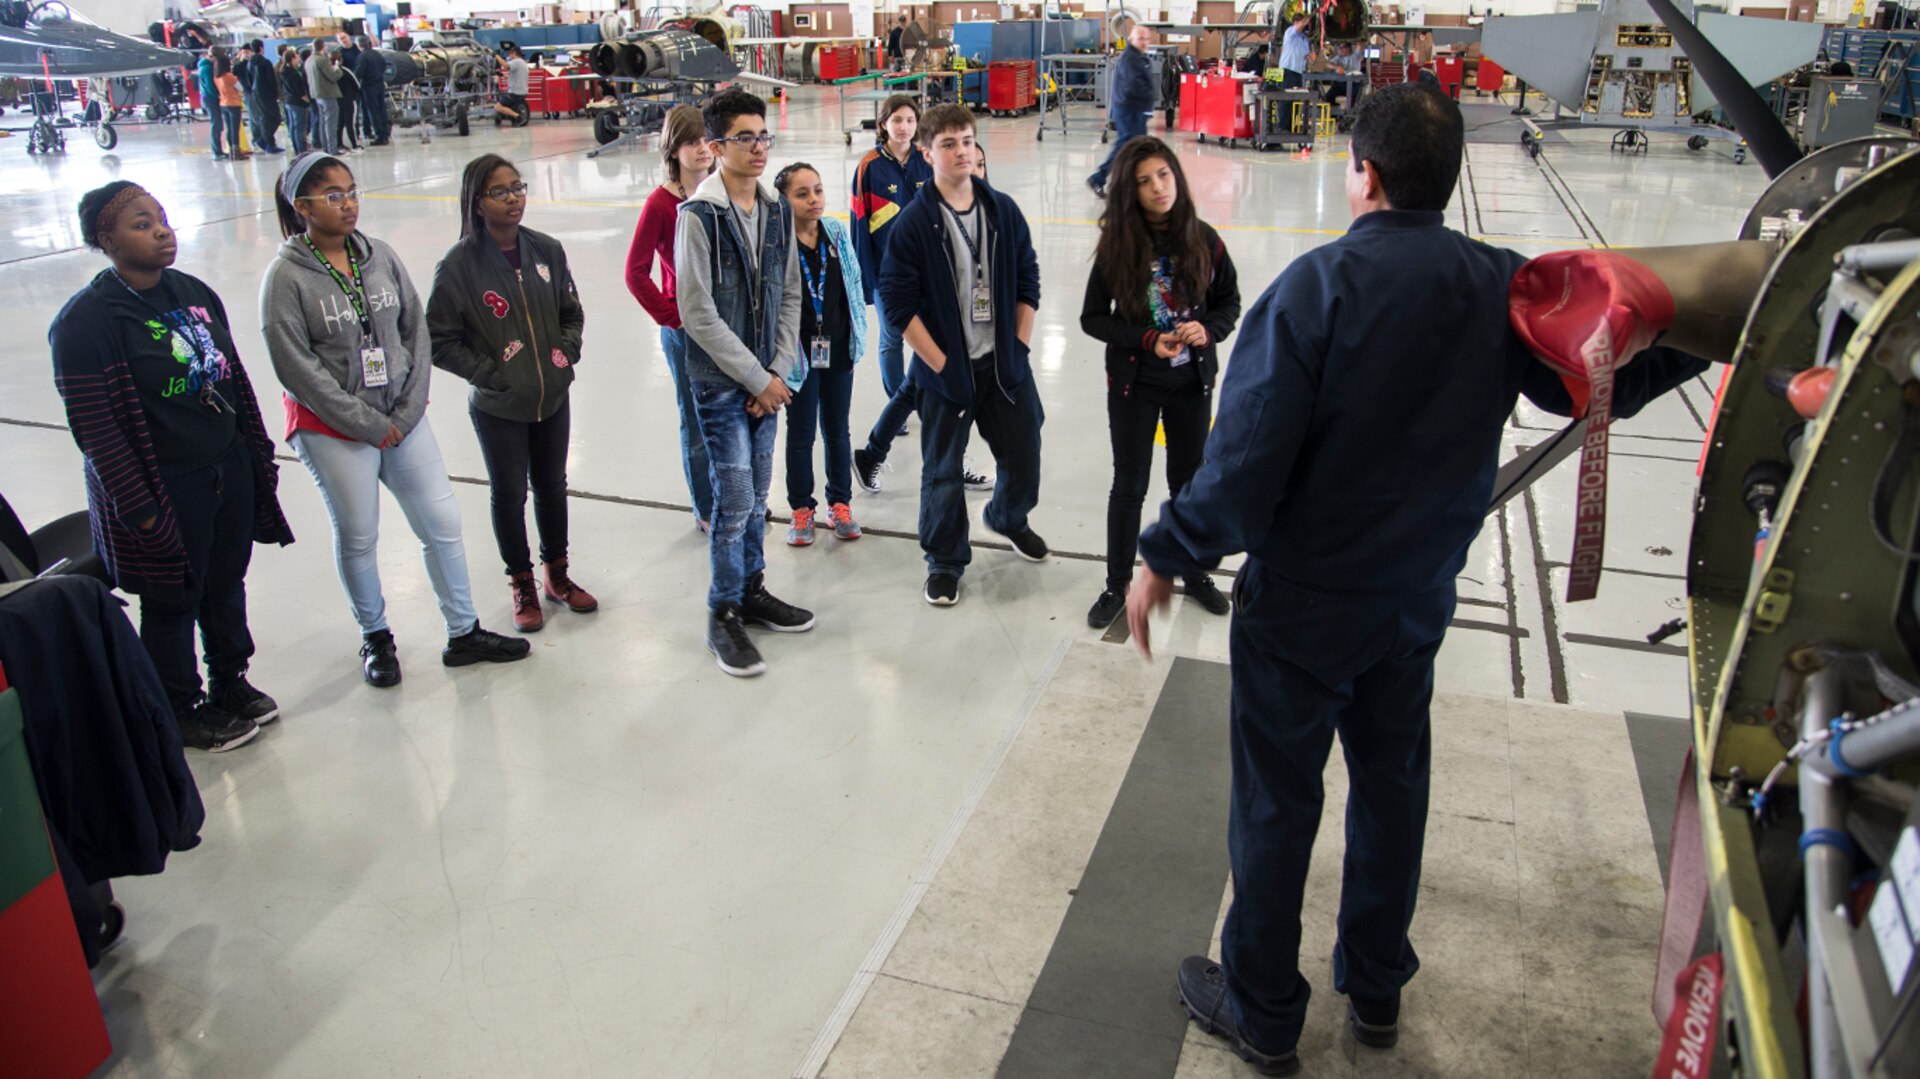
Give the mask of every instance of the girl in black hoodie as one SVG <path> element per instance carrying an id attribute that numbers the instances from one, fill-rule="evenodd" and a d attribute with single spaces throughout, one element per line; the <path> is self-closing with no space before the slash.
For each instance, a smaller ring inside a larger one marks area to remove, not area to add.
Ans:
<path id="1" fill-rule="evenodd" d="M 1241 310 L 1236 271 L 1216 231 L 1198 219 L 1177 155 L 1160 139 L 1143 136 L 1129 141 L 1114 157 L 1096 251 L 1081 314 L 1082 331 L 1105 343 L 1110 429 L 1115 472 L 1108 505 L 1108 585 L 1088 613 L 1089 626 L 1105 629 L 1123 609 L 1135 562 L 1142 507 L 1149 481 L 1156 430 L 1164 426 L 1170 492 L 1176 495 L 1198 470 L 1211 422 L 1212 393 L 1218 377 L 1218 343 L 1233 331 Z M 1186 594 L 1214 614 L 1225 614 L 1230 606 L 1207 574 L 1186 580 Z"/>
<path id="2" fill-rule="evenodd" d="M 581 353 L 584 314 L 562 245 L 551 237 L 520 226 L 527 202 L 527 186 L 511 162 L 489 153 L 469 162 L 462 181 L 462 234 L 437 267 L 427 310 L 434 365 L 471 382 L 469 408 L 489 474 L 493 528 L 510 583 L 515 627 L 525 633 L 539 630 L 545 622 L 528 546 L 525 512 L 530 477 L 547 598 L 581 614 L 597 609 L 597 599 L 570 579 L 568 564 L 568 513 L 565 469 L 570 435 L 570 388 Z"/>
<path id="3" fill-rule="evenodd" d="M 289 544 L 293 538 L 276 499 L 277 467 L 256 398 L 236 348 L 222 300 L 203 281 L 171 268 L 177 254 L 177 238 L 157 200 L 133 182 L 117 181 L 87 193 L 78 204 L 82 238 L 113 262 L 67 303 L 49 329 L 55 378 L 74 438 L 82 452 L 94 544 L 120 589 L 141 596 L 141 635 L 172 706 L 185 745 L 218 753 L 246 743 L 279 714 L 278 705 L 244 677 L 254 648 L 247 617 L 245 578 L 254 542 Z M 205 646 L 208 691 L 204 693 L 193 647 L 196 624 Z"/>

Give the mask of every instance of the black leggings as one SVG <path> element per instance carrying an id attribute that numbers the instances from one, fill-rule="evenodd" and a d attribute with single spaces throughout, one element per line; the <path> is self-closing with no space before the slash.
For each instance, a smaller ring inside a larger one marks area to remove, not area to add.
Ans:
<path id="1" fill-rule="evenodd" d="M 1167 473 L 1170 495 L 1177 495 L 1199 469 L 1210 424 L 1212 399 L 1202 392 L 1198 379 L 1189 387 L 1173 390 L 1136 383 L 1127 391 L 1109 379 L 1108 407 L 1115 476 L 1108 500 L 1107 539 L 1108 589 L 1123 593 L 1133 576 L 1143 505 L 1151 475 L 1156 429 L 1164 423 L 1167 448 Z"/>
<path id="2" fill-rule="evenodd" d="M 568 534 L 566 465 L 570 433 L 570 400 L 544 421 L 524 422 L 501 419 L 469 406 L 490 482 L 492 524 L 499 552 L 509 574 L 532 571 L 525 513 L 530 478 L 542 561 L 550 563 L 567 558 Z"/>
<path id="3" fill-rule="evenodd" d="M 181 589 L 156 589 L 142 596 L 140 634 L 174 710 L 182 710 L 202 694 L 202 683 L 194 655 L 194 629 L 199 629 L 209 681 L 216 690 L 243 674 L 255 650 L 247 619 L 245 580 L 252 552 L 255 478 L 251 449 L 242 435 L 212 466 L 162 471 L 162 481 L 175 513 L 191 573 Z"/>

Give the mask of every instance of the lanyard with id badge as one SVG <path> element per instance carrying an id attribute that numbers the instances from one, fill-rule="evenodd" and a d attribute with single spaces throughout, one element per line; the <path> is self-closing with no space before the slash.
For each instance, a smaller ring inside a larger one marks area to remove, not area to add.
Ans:
<path id="1" fill-rule="evenodd" d="M 1178 322 L 1189 312 L 1185 309 L 1177 308 L 1173 280 L 1173 266 L 1171 260 L 1163 256 L 1155 260 L 1153 278 L 1149 292 L 1150 307 L 1156 323 L 1156 328 L 1165 334 L 1173 332 Z M 1193 360 L 1191 349 L 1183 345 L 1178 354 L 1168 361 L 1171 367 L 1182 367 Z"/>
<path id="2" fill-rule="evenodd" d="M 799 245 L 799 260 L 814 314 L 814 335 L 811 340 L 808 354 L 810 369 L 815 370 L 827 370 L 831 368 L 832 344 L 826 333 L 824 315 L 827 276 L 830 267 L 826 246 L 827 240 L 822 229 L 822 243 L 819 250 L 821 265 L 818 278 L 814 273 L 804 245 Z"/>
<path id="3" fill-rule="evenodd" d="M 960 221 L 960 217 L 949 208 L 958 232 L 966 244 L 973 263 L 973 279 L 970 295 L 970 318 L 973 323 L 984 324 L 992 322 L 992 295 L 988 270 L 982 258 L 982 249 L 985 244 L 985 221 L 981 205 L 977 198 L 970 216 L 974 222 L 974 227 L 980 238 L 976 240 L 975 235 Z"/>
<path id="4" fill-rule="evenodd" d="M 157 324 L 167 329 L 175 340 L 184 344 L 195 358 L 190 370 L 204 373 L 198 376 L 204 378 L 199 387 L 200 401 L 215 412 L 237 413 L 235 408 L 218 391 L 216 383 L 219 378 L 202 349 L 202 344 L 197 334 L 185 332 L 177 326 L 145 296 L 124 279 L 116 270 L 110 270 L 113 276 L 134 299 L 151 311 Z M 181 307 L 162 277 L 162 287 L 166 288 L 169 302 Z"/>
<path id="5" fill-rule="evenodd" d="M 351 282 L 321 253 L 311 240 L 303 234 L 303 239 L 309 249 L 344 293 L 355 312 L 362 334 L 360 354 L 363 385 L 369 388 L 380 388 L 388 385 L 390 376 L 383 348 L 378 345 L 365 294 L 360 265 L 349 242 L 346 246 Z"/>

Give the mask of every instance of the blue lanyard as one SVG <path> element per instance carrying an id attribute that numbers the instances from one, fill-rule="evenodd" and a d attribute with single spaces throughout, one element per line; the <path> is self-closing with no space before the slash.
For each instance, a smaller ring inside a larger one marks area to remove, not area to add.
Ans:
<path id="1" fill-rule="evenodd" d="M 816 334 L 824 334 L 824 299 L 827 281 L 828 257 L 825 246 L 828 241 L 822 226 L 820 251 L 821 259 L 820 275 L 816 278 L 806 253 L 806 247 L 799 244 L 799 258 L 808 294 L 811 298 L 815 316 L 815 326 Z"/>

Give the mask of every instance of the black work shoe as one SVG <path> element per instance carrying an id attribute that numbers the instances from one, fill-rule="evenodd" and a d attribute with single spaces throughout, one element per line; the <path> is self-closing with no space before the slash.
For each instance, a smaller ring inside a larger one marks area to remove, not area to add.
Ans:
<path id="1" fill-rule="evenodd" d="M 927 603 L 938 606 L 953 606 L 959 601 L 959 578 L 953 574 L 943 573 L 933 573 L 927 579 L 924 592 L 924 596 Z"/>
<path id="2" fill-rule="evenodd" d="M 176 710 L 176 722 L 185 747 L 216 753 L 232 750 L 253 740 L 259 733 L 259 726 L 251 720 L 234 714 L 201 697 L 184 709 Z"/>
<path id="3" fill-rule="evenodd" d="M 1182 961 L 1178 969 L 1177 984 L 1181 1001 L 1190 1017 L 1206 1032 L 1224 1040 L 1228 1049 L 1247 1062 L 1260 1074 L 1270 1076 L 1290 1076 L 1300 1071 L 1300 1060 L 1293 1048 L 1281 1053 L 1267 1053 L 1253 1047 L 1246 1039 L 1228 1001 L 1227 989 L 1221 968 L 1205 956 L 1190 956 Z"/>
<path id="4" fill-rule="evenodd" d="M 1227 596 L 1219 590 L 1211 575 L 1202 575 L 1185 581 L 1185 593 L 1188 598 L 1192 599 L 1208 612 L 1215 615 L 1227 615 L 1231 609 L 1231 604 Z"/>
<path id="5" fill-rule="evenodd" d="M 279 719 L 280 709 L 274 699 L 252 686 L 243 673 L 216 688 L 210 687 L 209 698 L 217 707 L 229 713 L 251 721 L 258 725 L 265 725 Z"/>
<path id="6" fill-rule="evenodd" d="M 1380 1049 L 1392 1048 L 1397 1042 L 1398 1033 L 1397 1022 L 1399 1007 L 1397 1001 L 1389 1004 L 1349 998 L 1348 1014 L 1349 1023 L 1356 1041 L 1365 1046 Z"/>
<path id="7" fill-rule="evenodd" d="M 1033 562 L 1044 562 L 1050 554 L 1050 549 L 1044 540 L 1030 528 L 1026 528 L 1017 533 L 1004 532 L 989 523 L 986 527 L 1007 539 L 1017 554 L 1024 559 Z"/>
<path id="8" fill-rule="evenodd" d="M 1125 609 L 1126 601 L 1124 592 L 1117 592 L 1110 588 L 1102 592 L 1089 610 L 1086 621 L 1090 627 L 1096 629 L 1107 629 Z"/>
<path id="9" fill-rule="evenodd" d="M 748 636 L 738 610 L 728 605 L 711 611 L 707 631 L 707 647 L 715 656 L 717 664 L 723 672 L 736 677 L 751 677 L 765 673 L 766 665 L 757 649 Z"/>
<path id="10" fill-rule="evenodd" d="M 390 630 L 381 630 L 364 636 L 360 654 L 363 658 L 363 677 L 367 683 L 377 688 L 388 688 L 400 684 L 402 677 L 401 668 L 397 658 L 395 642 Z"/>
<path id="11" fill-rule="evenodd" d="M 805 632 L 814 627 L 815 619 L 811 612 L 780 600 L 767 591 L 762 577 L 757 575 L 747 583 L 738 617 L 744 624 L 783 633 Z"/>
<path id="12" fill-rule="evenodd" d="M 1104 200 L 1107 196 L 1104 186 L 1092 177 L 1090 177 L 1086 181 L 1087 185 L 1096 197 Z"/>
<path id="13" fill-rule="evenodd" d="M 469 633 L 449 640 L 442 654 L 443 666 L 460 667 L 484 662 L 501 663 L 517 661 L 530 656 L 531 642 L 494 633 L 477 625 Z"/>
<path id="14" fill-rule="evenodd" d="M 863 447 L 854 450 L 853 456 L 855 480 L 861 488 L 869 493 L 876 494 L 881 492 L 880 474 L 883 462 L 877 460 Z"/>

